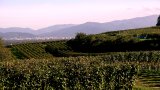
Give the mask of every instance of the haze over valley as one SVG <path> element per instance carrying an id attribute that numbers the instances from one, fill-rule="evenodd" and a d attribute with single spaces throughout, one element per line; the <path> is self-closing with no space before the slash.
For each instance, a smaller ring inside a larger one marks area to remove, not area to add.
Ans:
<path id="1" fill-rule="evenodd" d="M 128 29 L 142 28 L 147 27 L 155 26 L 157 22 L 157 19 L 158 15 L 150 15 L 152 16 L 139 17 L 131 18 L 133 19 L 118 20 L 110 22 L 103 23 L 95 22 L 88 22 L 81 24 L 65 24 L 55 25 L 36 30 L 29 28 L 14 27 L 4 28 L 0 28 L 0 35 L 3 39 L 8 40 L 15 40 L 32 39 L 68 39 L 73 38 L 76 34 L 77 33 L 82 32 L 88 34 L 96 34 L 111 31 L 123 30 Z"/>

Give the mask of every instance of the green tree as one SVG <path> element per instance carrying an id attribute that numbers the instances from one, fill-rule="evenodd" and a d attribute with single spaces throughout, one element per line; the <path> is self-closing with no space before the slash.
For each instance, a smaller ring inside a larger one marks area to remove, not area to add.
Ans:
<path id="1" fill-rule="evenodd" d="M 76 39 L 80 40 L 78 39 L 82 39 L 87 36 L 86 35 L 85 33 L 77 33 L 76 37 L 74 38 Z"/>
<path id="2" fill-rule="evenodd" d="M 159 17 L 158 17 L 156 26 L 160 26 L 160 14 Z"/>

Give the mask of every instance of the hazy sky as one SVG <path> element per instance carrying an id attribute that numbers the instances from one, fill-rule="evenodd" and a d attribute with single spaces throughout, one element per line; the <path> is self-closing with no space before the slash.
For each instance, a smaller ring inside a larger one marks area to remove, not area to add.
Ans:
<path id="1" fill-rule="evenodd" d="M 57 24 L 78 24 L 86 22 L 107 22 L 115 20 L 125 19 L 137 17 L 146 16 L 156 14 L 160 14 L 160 0 L 0 0 L 0 27 L 28 27 L 33 28 L 35 29 L 49 26 Z"/>

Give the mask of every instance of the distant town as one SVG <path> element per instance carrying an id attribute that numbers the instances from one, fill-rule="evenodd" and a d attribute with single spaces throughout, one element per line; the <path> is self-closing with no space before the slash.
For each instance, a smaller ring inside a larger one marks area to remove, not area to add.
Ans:
<path id="1" fill-rule="evenodd" d="M 19 37 L 15 37 L 13 38 L 3 38 L 3 40 L 57 40 L 62 39 L 60 40 L 72 39 L 74 37 L 37 37 L 29 38 Z"/>

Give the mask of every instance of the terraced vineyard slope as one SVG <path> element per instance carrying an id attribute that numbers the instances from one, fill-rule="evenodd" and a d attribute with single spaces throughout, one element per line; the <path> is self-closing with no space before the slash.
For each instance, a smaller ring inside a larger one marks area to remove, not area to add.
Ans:
<path id="1" fill-rule="evenodd" d="M 65 42 L 63 41 L 54 41 L 52 42 L 47 42 L 35 43 L 31 43 L 21 44 L 8 46 L 11 50 L 14 56 L 19 59 L 27 59 L 25 58 L 29 59 L 33 58 L 37 59 L 44 58 L 53 58 L 53 55 L 47 52 L 46 51 L 45 49 L 47 45 L 49 45 L 57 47 L 57 46 L 60 47 L 63 45 L 61 44 Z"/>

